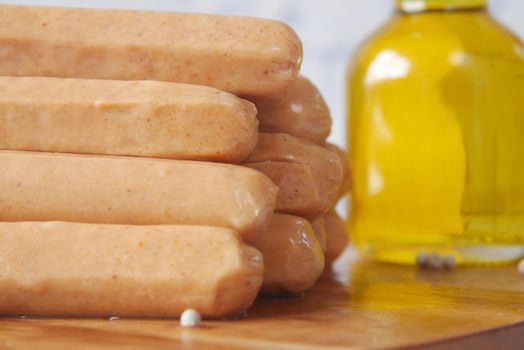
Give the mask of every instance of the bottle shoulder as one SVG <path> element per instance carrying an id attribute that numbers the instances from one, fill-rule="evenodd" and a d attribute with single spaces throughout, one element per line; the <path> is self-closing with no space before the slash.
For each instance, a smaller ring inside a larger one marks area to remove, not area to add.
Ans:
<path id="1" fill-rule="evenodd" d="M 400 15 L 393 18 L 367 41 L 362 44 L 350 61 L 350 73 L 356 70 L 366 70 L 372 65 L 388 64 L 393 60 L 397 61 L 402 60 L 418 64 L 432 64 L 437 63 L 454 65 L 453 57 L 466 56 L 494 57 L 524 64 L 524 46 L 521 40 L 516 37 L 490 17 L 487 13 L 471 14 L 464 14 L 430 13 L 422 15 Z"/>

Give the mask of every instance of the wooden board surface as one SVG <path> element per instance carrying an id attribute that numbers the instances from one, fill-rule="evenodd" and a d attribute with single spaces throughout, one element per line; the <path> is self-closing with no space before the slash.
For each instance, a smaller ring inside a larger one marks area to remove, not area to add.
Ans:
<path id="1" fill-rule="evenodd" d="M 422 349 L 426 350 L 447 349 L 524 349 L 524 281 L 519 275 L 515 267 L 489 268 L 464 268 L 448 272 L 418 271 L 414 268 L 366 263 L 343 262 L 341 272 L 336 278 L 327 275 L 303 298 L 259 299 L 244 319 L 224 321 L 205 321 L 201 327 L 192 329 L 179 327 L 178 320 L 151 320 L 121 319 L 112 321 L 99 319 L 17 318 L 0 318 L 0 348 L 62 349 L 83 348 L 171 349 L 175 348 L 194 349 L 372 349 Z"/>

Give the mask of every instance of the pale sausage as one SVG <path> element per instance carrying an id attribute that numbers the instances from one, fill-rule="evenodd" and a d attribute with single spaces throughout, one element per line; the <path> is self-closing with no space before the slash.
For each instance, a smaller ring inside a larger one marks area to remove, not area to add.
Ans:
<path id="1" fill-rule="evenodd" d="M 326 256 L 326 263 L 329 264 L 336 260 L 344 250 L 348 243 L 348 234 L 345 221 L 341 218 L 335 210 L 331 210 L 324 216 L 324 220 L 326 231 L 327 244 L 325 258 Z"/>
<path id="2" fill-rule="evenodd" d="M 136 226 L 67 223 L 61 222 L 21 222 L 17 223 L 0 223 L 0 291 L 0 314 L 91 316 L 175 317 L 188 308 L 194 308 L 205 316 L 220 317 L 238 314 L 249 308 L 257 294 L 263 278 L 263 262 L 261 254 L 257 250 L 242 243 L 237 233 L 230 229 L 199 226 Z"/>
<path id="3" fill-rule="evenodd" d="M 67 221 L 93 223 L 150 225 L 165 224 L 207 225 L 232 228 L 242 235 L 265 230 L 273 212 L 277 189 L 273 183 L 262 174 L 242 166 L 205 162 L 155 159 L 133 157 L 95 156 L 7 151 L 0 151 L 0 221 Z"/>
<path id="4" fill-rule="evenodd" d="M 343 177 L 341 161 L 338 155 L 308 141 L 284 134 L 272 134 L 260 133 L 258 143 L 253 153 L 248 156 L 243 164 L 260 171 L 267 175 L 280 189 L 277 199 L 276 211 L 297 215 L 311 219 L 316 218 L 324 214 L 335 201 Z"/>
<path id="5" fill-rule="evenodd" d="M 351 191 L 352 187 L 352 175 L 347 152 L 338 146 L 334 144 L 330 143 L 326 143 L 322 146 L 326 149 L 338 155 L 341 161 L 343 169 L 343 180 L 341 185 L 339 191 L 337 198 L 341 198 L 342 197 Z"/>
<path id="6" fill-rule="evenodd" d="M 265 272 L 261 292 L 266 295 L 302 293 L 312 287 L 321 274 L 324 268 L 324 256 L 310 224 L 307 220 L 296 216 L 281 214 L 275 214 L 266 233 L 250 237 L 246 242 L 259 250 L 264 257 Z"/>
<path id="7" fill-rule="evenodd" d="M 271 133 L 286 133 L 291 135 L 309 140 L 316 143 L 320 143 L 324 142 L 331 132 L 331 128 L 332 122 L 330 112 L 323 98 L 317 88 L 305 76 L 299 76 L 293 86 L 289 95 L 283 102 L 279 103 L 260 105 L 258 116 L 260 123 L 259 131 Z"/>
<path id="8" fill-rule="evenodd" d="M 212 88 L 192 85 L 149 81 L 122 81 L 25 77 L 0 77 L 0 149 L 97 154 L 124 155 L 181 159 L 188 159 L 238 163 L 252 151 L 257 141 L 257 128 L 256 109 L 253 104 L 228 93 Z"/>
<path id="9" fill-rule="evenodd" d="M 269 96 L 285 96 L 298 75 L 302 54 L 301 42 L 293 30 L 284 23 L 272 20 L 256 18 L 168 12 L 44 7 L 1 5 L 0 10 L 1 25 L 0 33 L 0 75 L 69 77 L 124 80 L 155 80 L 211 86 L 240 95 L 261 98 Z"/>

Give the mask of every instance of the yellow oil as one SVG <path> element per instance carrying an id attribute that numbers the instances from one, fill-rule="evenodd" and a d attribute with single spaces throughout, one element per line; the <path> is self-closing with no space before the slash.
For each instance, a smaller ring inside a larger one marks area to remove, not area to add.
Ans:
<path id="1" fill-rule="evenodd" d="M 361 47 L 351 62 L 348 78 L 348 130 L 350 158 L 354 173 L 354 187 L 349 224 L 352 239 L 362 251 L 379 260 L 400 263 L 414 263 L 417 252 L 422 251 L 452 254 L 461 264 L 502 263 L 520 258 L 524 251 L 524 45 L 492 19 L 480 0 L 398 0 L 399 5 L 410 6 L 409 2 L 427 3 L 436 6 L 412 13 L 399 11 L 380 31 Z M 460 2 L 475 3 L 480 6 L 460 6 Z"/>

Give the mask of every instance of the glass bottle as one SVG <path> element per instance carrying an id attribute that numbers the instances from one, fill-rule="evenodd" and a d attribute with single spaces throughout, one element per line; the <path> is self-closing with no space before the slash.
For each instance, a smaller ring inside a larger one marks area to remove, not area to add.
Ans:
<path id="1" fill-rule="evenodd" d="M 348 77 L 348 141 L 354 176 L 354 187 L 349 224 L 350 234 L 360 249 L 378 260 L 400 263 L 414 263 L 418 252 L 452 255 L 460 264 L 502 263 L 520 258 L 524 253 L 524 45 L 493 19 L 486 9 L 486 0 L 396 0 L 396 15 L 377 33 L 361 47 L 351 61 Z"/>

